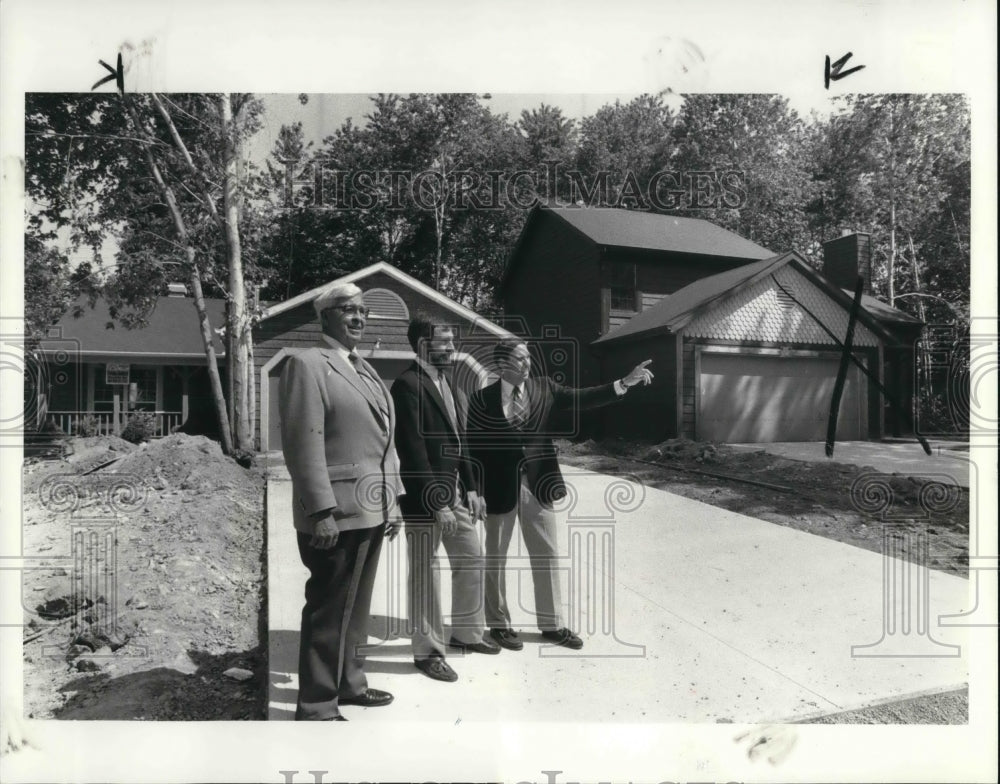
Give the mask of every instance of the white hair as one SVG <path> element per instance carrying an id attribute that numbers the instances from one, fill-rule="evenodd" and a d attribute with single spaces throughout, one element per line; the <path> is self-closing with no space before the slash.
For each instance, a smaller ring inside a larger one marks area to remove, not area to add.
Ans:
<path id="1" fill-rule="evenodd" d="M 323 311 L 332 306 L 339 300 L 346 299 L 362 294 L 362 289 L 353 283 L 333 283 L 321 291 L 313 300 L 313 304 L 317 317 L 321 319 L 321 315 Z"/>

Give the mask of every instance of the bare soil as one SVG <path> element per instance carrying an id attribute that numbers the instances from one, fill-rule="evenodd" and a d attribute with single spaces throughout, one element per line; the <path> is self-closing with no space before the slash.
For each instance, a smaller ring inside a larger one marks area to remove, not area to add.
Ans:
<path id="1" fill-rule="evenodd" d="M 749 516 L 882 553 L 884 533 L 927 534 L 929 567 L 968 579 L 969 500 L 967 489 L 931 483 L 917 478 L 879 472 L 875 468 L 835 462 L 809 462 L 789 459 L 764 452 L 733 449 L 725 445 L 674 439 L 655 446 L 616 440 L 559 443 L 560 459 L 569 464 L 600 472 L 630 474 L 644 484 Z M 900 556 L 914 561 L 922 555 L 907 549 L 918 542 L 914 535 L 899 540 Z"/>
<path id="2" fill-rule="evenodd" d="M 927 486 L 926 482 L 912 477 L 882 474 L 873 468 L 834 462 L 802 462 L 758 451 L 735 450 L 725 445 L 674 439 L 655 446 L 618 440 L 557 443 L 561 462 L 602 473 L 627 474 L 643 484 L 763 520 L 881 553 L 885 533 L 905 532 L 926 534 L 929 567 L 968 579 L 969 491 Z M 842 713 L 807 719 L 804 723 L 865 724 L 962 724 L 968 722 L 968 688 L 961 690 L 915 697 Z M 910 536 L 895 540 L 898 556 L 915 562 L 923 556 L 909 549 L 918 539 Z"/>
<path id="3" fill-rule="evenodd" d="M 92 719 L 209 720 L 263 719 L 266 715 L 266 622 L 263 505 L 264 477 L 260 468 L 245 469 L 223 454 L 218 444 L 203 437 L 178 434 L 137 447 L 116 437 L 69 439 L 64 459 L 25 464 L 23 482 L 23 553 L 41 559 L 42 568 L 23 572 L 25 715 L 31 718 Z M 111 540 L 111 558 L 100 548 Z"/>

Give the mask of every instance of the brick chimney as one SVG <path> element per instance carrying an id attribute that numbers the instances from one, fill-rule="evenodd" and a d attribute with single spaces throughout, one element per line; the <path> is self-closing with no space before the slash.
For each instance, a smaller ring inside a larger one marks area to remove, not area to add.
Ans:
<path id="1" fill-rule="evenodd" d="M 863 291 L 867 295 L 872 295 L 871 274 L 871 234 L 844 230 L 841 237 L 823 243 L 824 258 L 823 275 L 836 286 L 853 292 L 857 276 L 860 275 L 864 281 Z"/>
<path id="2" fill-rule="evenodd" d="M 168 297 L 186 297 L 188 293 L 186 284 L 182 283 L 168 283 Z"/>

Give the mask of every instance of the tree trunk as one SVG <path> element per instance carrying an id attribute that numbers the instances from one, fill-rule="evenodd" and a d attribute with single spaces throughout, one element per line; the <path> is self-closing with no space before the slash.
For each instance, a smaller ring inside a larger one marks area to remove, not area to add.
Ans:
<path id="1" fill-rule="evenodd" d="M 212 340 L 212 331 L 205 306 L 200 274 L 197 265 L 196 254 L 172 189 L 165 181 L 147 143 L 143 143 L 143 149 L 147 165 L 159 190 L 167 202 L 179 239 L 184 247 L 190 272 L 192 288 L 196 310 L 198 314 L 201 334 L 206 356 L 209 378 L 218 417 L 223 450 L 228 454 L 232 452 L 232 439 L 225 398 L 223 394 L 217 361 Z M 122 97 L 129 115 L 140 137 L 145 139 L 146 135 L 129 97 L 123 94 Z"/>
<path id="2" fill-rule="evenodd" d="M 922 381 L 923 389 L 930 390 L 930 347 L 925 339 L 918 342 L 920 354 L 920 360 L 918 380 Z M 907 239 L 911 264 L 913 292 L 918 294 L 922 293 L 917 259 L 911 235 L 907 232 Z M 916 297 L 919 317 L 926 325 L 927 320 L 925 304 L 922 297 Z M 918 386 L 918 394 L 921 387 Z"/>
<path id="3" fill-rule="evenodd" d="M 890 308 L 895 306 L 895 290 L 894 279 L 897 256 L 896 231 L 896 144 L 895 105 L 890 101 L 888 114 L 889 128 L 888 140 L 889 146 L 889 187 L 890 209 L 890 250 L 887 274 L 887 298 Z"/>
<path id="4" fill-rule="evenodd" d="M 227 93 L 220 97 L 220 103 L 224 143 L 224 222 L 228 255 L 229 313 L 228 336 L 231 354 L 228 358 L 230 368 L 232 429 L 237 449 L 253 451 L 253 441 L 249 416 L 248 379 L 248 340 L 245 286 L 244 282 L 239 227 L 240 214 L 239 149 L 239 135 L 234 121 L 231 98 Z"/>
<path id="5" fill-rule="evenodd" d="M 895 298 L 894 277 L 896 265 L 897 252 L 896 233 L 896 208 L 894 197 L 891 197 L 890 208 L 890 250 L 888 262 L 887 277 L 887 299 L 890 307 L 895 307 Z"/>

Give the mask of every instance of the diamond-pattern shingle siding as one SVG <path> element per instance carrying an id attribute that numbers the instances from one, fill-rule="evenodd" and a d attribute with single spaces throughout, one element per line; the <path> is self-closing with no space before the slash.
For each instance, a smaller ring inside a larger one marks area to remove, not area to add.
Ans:
<path id="1" fill-rule="evenodd" d="M 835 345 L 833 340 L 796 304 L 788 299 L 769 275 L 751 287 L 693 320 L 682 332 L 684 336 L 711 339 Z M 813 313 L 841 340 L 846 336 L 849 314 L 843 307 L 793 268 L 787 266 L 778 270 L 774 276 L 787 291 Z M 876 337 L 860 320 L 855 326 L 854 345 L 872 347 L 879 345 Z"/>

